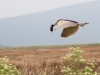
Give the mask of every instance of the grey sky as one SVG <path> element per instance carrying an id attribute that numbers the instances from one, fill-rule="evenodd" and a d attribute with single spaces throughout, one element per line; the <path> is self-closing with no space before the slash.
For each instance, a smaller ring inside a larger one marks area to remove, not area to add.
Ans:
<path id="1" fill-rule="evenodd" d="M 23 15 L 27 14 L 34 13 L 38 12 L 52 9 L 61 7 L 70 5 L 77 4 L 90 1 L 97 1 L 95 0 L 0 0 L 0 19 L 3 18 L 11 17 L 16 16 Z"/>
<path id="2" fill-rule="evenodd" d="M 8 18 L 7 17 L 3 19 L 4 18 L 0 19 L 0 45 L 17 46 L 22 46 L 39 45 L 51 45 L 56 44 L 54 45 L 61 44 L 70 44 L 87 43 L 99 43 L 100 41 L 100 27 L 99 22 L 100 18 L 99 13 L 100 15 L 100 1 L 94 1 L 92 2 L 88 2 L 75 5 L 68 6 L 64 6 L 64 7 L 51 10 L 41 12 L 30 14 L 27 13 L 27 15 L 20 16 L 16 15 L 16 17 Z M 79 28 L 78 32 L 71 36 L 67 38 L 64 38 L 60 37 L 61 31 L 63 30 L 58 30 L 54 31 L 51 35 L 50 29 L 50 25 L 56 22 L 59 19 L 65 19 L 74 20 L 80 22 L 87 22 L 91 23 L 85 26 Z M 10 8 L 9 12 L 11 10 Z M 10 14 L 12 14 L 11 12 Z"/>

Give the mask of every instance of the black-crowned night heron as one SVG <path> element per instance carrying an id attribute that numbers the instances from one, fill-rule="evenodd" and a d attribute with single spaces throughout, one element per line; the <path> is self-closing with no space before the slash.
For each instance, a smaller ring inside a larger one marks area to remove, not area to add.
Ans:
<path id="1" fill-rule="evenodd" d="M 63 30 L 61 34 L 61 37 L 67 37 L 74 34 L 74 33 L 78 31 L 80 25 L 82 27 L 85 25 L 90 23 L 84 22 L 85 23 L 80 23 L 75 21 L 63 19 L 59 19 L 56 23 L 51 25 L 50 30 L 52 32 L 53 32 L 53 28 L 56 24 L 58 27 L 58 28 L 54 30 L 60 29 L 64 29 Z"/>

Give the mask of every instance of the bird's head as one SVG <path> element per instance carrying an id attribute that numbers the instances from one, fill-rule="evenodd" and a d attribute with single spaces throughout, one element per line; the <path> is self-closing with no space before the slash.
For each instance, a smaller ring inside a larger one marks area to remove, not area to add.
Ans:
<path id="1" fill-rule="evenodd" d="M 54 24 L 51 25 L 50 30 L 52 32 L 53 32 L 53 28 L 56 24 L 57 25 L 61 23 L 61 19 L 59 20 Z"/>
<path id="2" fill-rule="evenodd" d="M 57 25 L 61 24 L 64 20 L 63 19 L 59 19 L 55 24 Z"/>
<path id="3" fill-rule="evenodd" d="M 59 19 L 59 21 L 58 19 L 56 23 L 51 25 L 50 30 L 52 32 L 53 32 L 53 28 L 55 25 L 59 25 L 60 24 L 64 21 L 63 19 Z"/>

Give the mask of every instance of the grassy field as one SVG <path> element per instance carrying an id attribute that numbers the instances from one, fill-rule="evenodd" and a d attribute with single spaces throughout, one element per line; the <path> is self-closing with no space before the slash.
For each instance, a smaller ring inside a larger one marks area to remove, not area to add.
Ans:
<path id="1" fill-rule="evenodd" d="M 70 52 L 69 48 L 67 47 L 76 46 L 82 47 L 80 48 L 86 52 L 82 55 L 82 56 L 88 60 L 89 59 L 95 60 L 98 64 L 98 65 L 95 70 L 99 72 L 100 72 L 100 44 L 83 44 L 79 45 L 63 45 L 47 46 L 35 46 L 25 47 L 21 47 L 5 48 L 1 48 L 0 51 L 0 57 L 2 57 L 7 56 L 10 60 L 9 64 L 10 63 L 16 65 L 18 69 L 22 74 L 23 75 L 39 75 L 43 74 L 50 75 L 64 75 L 60 72 L 62 68 L 65 65 L 67 65 L 63 59 L 61 59 L 61 57 L 66 55 L 66 54 Z"/>
<path id="2" fill-rule="evenodd" d="M 36 46 L 25 46 L 13 47 L 9 47 L 5 48 L 5 47 L 0 48 L 0 50 L 7 50 L 11 49 L 9 50 L 13 49 L 11 50 L 20 49 L 37 49 L 44 48 L 42 49 L 47 48 L 45 49 L 49 48 L 51 49 L 52 48 L 60 48 L 73 47 L 77 47 L 75 46 L 79 47 L 83 47 L 86 46 L 84 47 L 89 46 L 100 46 L 100 43 L 94 43 L 92 44 L 74 44 L 62 45 L 48 45 Z"/>

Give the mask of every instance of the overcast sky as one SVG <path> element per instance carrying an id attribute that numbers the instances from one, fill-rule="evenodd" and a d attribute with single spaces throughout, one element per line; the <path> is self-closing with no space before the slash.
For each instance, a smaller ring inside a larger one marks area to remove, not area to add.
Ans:
<path id="1" fill-rule="evenodd" d="M 22 15 L 33 13 L 44 11 L 53 9 L 61 7 L 66 6 L 77 4 L 85 2 L 93 1 L 97 1 L 95 0 L 0 0 L 0 19 L 4 18 L 17 16 Z"/>

